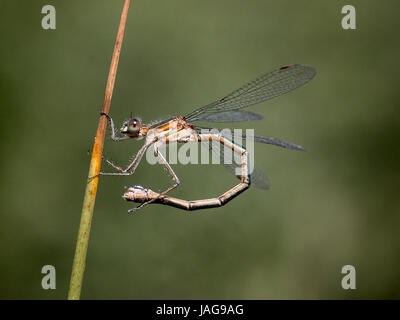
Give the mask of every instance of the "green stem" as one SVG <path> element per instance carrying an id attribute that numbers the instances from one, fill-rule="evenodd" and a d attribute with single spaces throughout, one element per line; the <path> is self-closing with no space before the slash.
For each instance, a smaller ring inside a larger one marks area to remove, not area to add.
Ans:
<path id="1" fill-rule="evenodd" d="M 92 219 L 98 184 L 98 176 L 87 183 L 84 198 L 78 235 L 72 269 L 68 299 L 71 300 L 79 300 L 81 292 L 86 260 L 90 231 Z M 112 57 L 105 93 L 102 111 L 108 114 L 110 109 L 111 101 L 116 75 L 120 54 L 130 0 L 125 0 L 121 16 L 120 23 Z M 88 177 L 96 176 L 100 171 L 102 154 L 107 123 L 106 117 L 100 117 L 93 148 Z"/>

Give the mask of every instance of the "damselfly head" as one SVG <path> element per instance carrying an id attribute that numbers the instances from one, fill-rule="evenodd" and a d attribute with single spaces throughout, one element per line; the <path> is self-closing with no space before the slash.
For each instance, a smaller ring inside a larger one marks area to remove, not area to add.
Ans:
<path id="1" fill-rule="evenodd" d="M 129 120 L 123 123 L 123 124 L 120 130 L 121 133 L 126 135 L 132 138 L 139 138 L 141 137 L 140 130 L 142 126 L 141 121 L 140 119 L 136 118 L 132 118 L 132 115 Z"/>

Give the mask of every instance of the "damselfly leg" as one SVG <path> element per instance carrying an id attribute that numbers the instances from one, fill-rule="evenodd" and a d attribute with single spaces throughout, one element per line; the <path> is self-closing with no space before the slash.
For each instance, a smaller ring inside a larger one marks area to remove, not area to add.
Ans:
<path id="1" fill-rule="evenodd" d="M 111 166 L 113 167 L 120 172 L 100 172 L 96 175 L 88 178 L 88 180 L 91 180 L 101 175 L 123 176 L 132 175 L 141 161 L 143 157 L 143 156 L 150 145 L 154 143 L 154 140 L 153 142 L 143 145 L 139 151 L 136 155 L 134 159 L 127 167 L 128 168 L 122 169 L 123 168 L 117 166 L 107 159 L 103 158 L 103 160 Z"/>
<path id="2" fill-rule="evenodd" d="M 158 199 L 158 198 L 163 196 L 174 189 L 180 184 L 180 180 L 179 179 L 171 167 L 162 154 L 159 150 L 159 144 L 157 143 L 155 144 L 154 145 L 154 149 L 155 153 L 172 177 L 175 183 L 174 185 L 168 188 L 164 191 L 158 195 L 158 197 L 153 198 L 148 200 L 148 201 L 142 203 L 137 207 L 128 210 L 128 214 L 136 211 L 140 209 L 144 206 L 148 204 L 152 203 Z"/>

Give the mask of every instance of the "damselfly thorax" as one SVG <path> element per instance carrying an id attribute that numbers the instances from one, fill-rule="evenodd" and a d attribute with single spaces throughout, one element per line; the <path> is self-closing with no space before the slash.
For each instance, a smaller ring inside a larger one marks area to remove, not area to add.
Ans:
<path id="1" fill-rule="evenodd" d="M 149 143 L 154 140 L 167 144 L 171 143 L 176 142 L 184 143 L 190 141 L 196 141 L 192 139 L 196 136 L 196 131 L 193 125 L 189 124 L 184 117 L 179 116 L 174 118 L 166 123 L 156 127 L 148 130 L 146 139 L 147 143 Z"/>

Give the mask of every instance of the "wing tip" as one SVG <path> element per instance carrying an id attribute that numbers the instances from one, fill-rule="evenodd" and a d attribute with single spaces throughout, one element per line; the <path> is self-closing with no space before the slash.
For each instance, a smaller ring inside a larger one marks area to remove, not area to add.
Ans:
<path id="1" fill-rule="evenodd" d="M 310 81 L 316 74 L 316 70 L 313 66 L 305 64 L 288 64 L 290 65 L 286 65 L 279 67 L 279 70 L 283 70 L 293 68 L 297 68 L 295 67 L 301 68 L 307 70 L 310 75 L 309 77 Z"/>
<path id="2" fill-rule="evenodd" d="M 297 151 L 305 152 L 309 151 L 305 148 L 299 145 L 294 145 L 295 147 L 291 149 L 293 149 Z"/>

